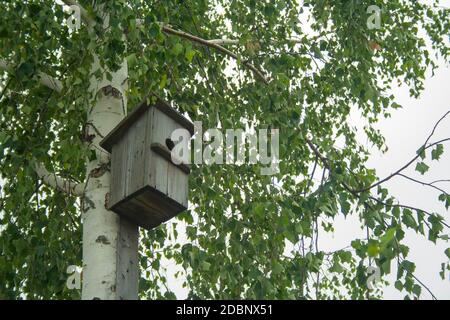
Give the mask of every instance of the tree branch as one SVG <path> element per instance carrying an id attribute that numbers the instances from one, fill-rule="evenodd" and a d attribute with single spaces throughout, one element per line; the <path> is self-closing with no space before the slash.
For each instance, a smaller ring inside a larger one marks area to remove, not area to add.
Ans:
<path id="1" fill-rule="evenodd" d="M 82 184 L 60 177 L 55 174 L 50 172 L 41 164 L 37 164 L 35 167 L 35 170 L 39 178 L 43 180 L 43 182 L 49 186 L 54 188 L 60 191 L 62 191 L 70 195 L 81 196 L 84 194 L 84 190 L 85 186 Z"/>
<path id="2" fill-rule="evenodd" d="M 2 99 L 9 86 L 11 82 L 11 78 L 8 78 L 8 80 L 0 93 L 0 100 Z"/>
<path id="3" fill-rule="evenodd" d="M 208 47 L 215 49 L 224 54 L 233 58 L 238 61 L 240 60 L 238 55 L 231 51 L 225 48 L 220 45 L 215 43 L 182 31 L 176 30 L 166 25 L 163 25 L 161 30 L 167 34 L 177 36 Z M 268 84 L 268 81 L 261 71 L 245 60 L 242 64 L 253 72 L 257 78 L 261 79 L 265 84 Z"/>
<path id="4" fill-rule="evenodd" d="M 221 45 L 237 45 L 239 44 L 239 40 L 231 39 L 215 39 L 207 41 L 212 44 Z"/>
<path id="5" fill-rule="evenodd" d="M 51 76 L 47 74 L 42 72 L 38 72 L 37 77 L 41 84 L 59 93 L 63 92 L 62 91 L 63 85 L 61 81 L 52 77 Z M 14 69 L 13 66 L 2 59 L 0 59 L 0 70 L 2 70 L 6 71 L 10 73 L 14 73 Z"/>
<path id="6" fill-rule="evenodd" d="M 214 39 L 207 41 L 210 43 L 220 45 L 238 45 L 240 44 L 239 40 L 235 39 Z M 300 39 L 293 38 L 289 38 L 285 40 L 288 42 L 290 42 L 295 44 L 298 43 L 302 43 L 302 40 Z"/>
<path id="7" fill-rule="evenodd" d="M 328 159 L 320 153 L 316 146 L 314 144 L 310 139 L 306 138 L 306 141 L 308 145 L 313 151 L 317 158 L 318 157 L 320 159 L 323 164 L 325 168 L 330 169 L 330 167 L 328 163 Z"/>
<path id="8" fill-rule="evenodd" d="M 368 187 L 363 188 L 358 190 L 353 189 L 344 184 L 344 187 L 350 192 L 354 194 L 368 191 L 380 185 L 398 175 L 407 168 L 413 163 L 421 156 L 421 152 L 417 152 L 419 153 L 410 161 L 405 165 L 392 174 Z M 450 141 L 450 138 L 445 138 L 430 144 L 428 144 L 430 139 L 434 134 L 438 126 L 450 113 L 448 110 L 435 125 L 431 133 L 428 137 L 423 146 L 421 151 L 424 151 L 437 145 L 446 142 Z M 306 142 L 315 154 L 321 161 L 326 168 L 330 168 L 329 167 L 328 159 L 322 155 L 312 141 L 306 138 Z M 427 185 L 441 191 L 444 191 L 432 185 L 437 182 L 448 181 L 446 180 L 439 180 L 434 182 Z M 414 181 L 419 183 L 426 184 L 418 181 Z M 412 179 L 403 175 L 405 177 L 411 180 Z"/>
<path id="9" fill-rule="evenodd" d="M 42 72 L 39 72 L 37 76 L 40 81 L 41 84 L 59 93 L 63 92 L 62 91 L 63 85 L 61 81 L 50 76 L 49 75 Z"/>

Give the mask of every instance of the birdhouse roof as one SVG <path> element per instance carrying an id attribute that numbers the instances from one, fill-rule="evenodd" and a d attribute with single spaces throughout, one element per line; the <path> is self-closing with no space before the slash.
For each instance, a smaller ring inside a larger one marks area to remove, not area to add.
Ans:
<path id="1" fill-rule="evenodd" d="M 169 105 L 169 104 L 157 96 L 153 94 L 146 98 L 140 103 L 99 143 L 101 147 L 111 153 L 113 146 L 128 130 L 140 117 L 144 115 L 149 108 L 154 107 L 167 115 L 186 129 L 193 135 L 194 133 L 194 125 L 180 113 Z M 155 98 L 156 102 L 152 102 Z M 148 104 L 149 101 L 152 104 Z"/>

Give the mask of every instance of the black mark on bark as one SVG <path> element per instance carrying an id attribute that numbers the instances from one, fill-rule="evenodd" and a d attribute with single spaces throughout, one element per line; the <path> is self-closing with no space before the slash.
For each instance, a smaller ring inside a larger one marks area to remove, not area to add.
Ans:
<path id="1" fill-rule="evenodd" d="M 117 89 L 113 87 L 112 88 L 111 84 L 100 89 L 103 95 L 106 96 L 111 96 L 115 98 L 122 98 L 122 96 L 121 92 Z"/>
<path id="2" fill-rule="evenodd" d="M 102 235 L 100 235 L 96 240 L 97 243 L 101 243 L 106 245 L 110 244 L 110 242 L 107 238 L 106 236 Z"/>

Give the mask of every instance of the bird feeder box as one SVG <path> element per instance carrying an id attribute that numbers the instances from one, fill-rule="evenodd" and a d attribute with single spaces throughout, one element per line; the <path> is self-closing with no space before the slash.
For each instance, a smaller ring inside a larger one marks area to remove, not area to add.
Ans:
<path id="1" fill-rule="evenodd" d="M 189 167 L 185 164 L 174 164 L 171 159 L 171 153 L 174 143 L 171 139 L 172 132 L 176 129 L 187 129 L 192 137 L 194 130 L 193 124 L 161 99 L 152 96 L 154 103 L 148 104 L 147 100 L 143 102 L 108 134 L 99 145 L 111 154 L 111 186 L 108 204 L 109 209 L 144 228 L 149 230 L 170 219 L 186 209 L 188 204 L 188 183 Z"/>

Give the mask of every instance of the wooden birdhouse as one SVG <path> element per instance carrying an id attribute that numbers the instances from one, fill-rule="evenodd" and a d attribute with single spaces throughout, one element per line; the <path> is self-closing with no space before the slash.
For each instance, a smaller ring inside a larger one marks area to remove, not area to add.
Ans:
<path id="1" fill-rule="evenodd" d="M 100 145 L 111 154 L 111 189 L 108 203 L 109 209 L 141 226 L 146 229 L 151 229 L 170 219 L 186 209 L 188 204 L 188 181 L 189 167 L 185 164 L 175 165 L 171 159 L 171 153 L 174 143 L 171 139 L 172 132 L 176 129 L 183 128 L 188 130 L 192 137 L 194 130 L 193 124 L 165 102 L 156 97 L 152 96 L 154 103 L 148 104 L 146 100 L 140 104 L 104 138 Z"/>

